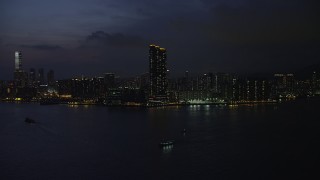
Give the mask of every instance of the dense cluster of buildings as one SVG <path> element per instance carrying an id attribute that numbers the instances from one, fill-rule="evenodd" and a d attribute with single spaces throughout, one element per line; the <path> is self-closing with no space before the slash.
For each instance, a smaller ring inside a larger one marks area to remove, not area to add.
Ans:
<path id="1" fill-rule="evenodd" d="M 54 91 L 56 87 L 56 82 L 54 76 L 54 71 L 50 70 L 47 74 L 47 78 L 45 78 L 45 73 L 43 68 L 38 69 L 38 71 L 32 67 L 29 72 L 24 70 L 22 64 L 22 52 L 16 51 L 14 55 L 14 61 L 15 66 L 13 74 L 13 80 L 7 81 L 0 81 L 0 94 L 1 100 L 8 100 L 6 101 L 19 100 L 29 101 L 33 100 L 40 99 L 48 94 L 48 92 Z"/>
<path id="2" fill-rule="evenodd" d="M 295 78 L 294 74 L 274 74 L 272 78 L 250 77 L 242 77 L 236 74 L 222 73 L 207 73 L 196 76 L 191 76 L 187 70 L 182 78 L 170 78 L 168 73 L 167 64 L 167 54 L 166 49 L 155 45 L 149 45 L 149 72 L 134 78 L 119 78 L 113 73 L 106 73 L 101 76 L 92 78 L 80 77 L 69 79 L 55 80 L 54 75 L 54 71 L 50 70 L 46 75 L 42 68 L 37 71 L 32 67 L 29 72 L 24 71 L 22 65 L 22 56 L 21 52 L 15 52 L 15 60 L 14 79 L 10 81 L 0 81 L 0 97 L 2 101 L 27 101 L 40 102 L 45 104 L 56 103 L 81 104 L 121 105 L 144 106 L 154 106 L 176 104 L 223 104 L 228 103 L 232 104 L 247 103 L 266 103 L 294 99 L 298 97 L 306 97 L 315 96 L 320 94 L 320 79 L 317 72 L 312 72 L 309 78 L 301 80 Z"/>

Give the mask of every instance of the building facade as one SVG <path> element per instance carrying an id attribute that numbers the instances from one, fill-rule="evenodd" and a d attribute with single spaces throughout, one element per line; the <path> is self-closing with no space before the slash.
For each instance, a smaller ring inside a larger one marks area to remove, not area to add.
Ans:
<path id="1" fill-rule="evenodd" d="M 15 62 L 14 79 L 16 87 L 23 87 L 27 86 L 28 80 L 28 75 L 22 68 L 22 53 L 19 51 L 15 51 Z"/>
<path id="2" fill-rule="evenodd" d="M 155 99 L 159 99 L 164 102 L 167 98 L 167 88 L 168 84 L 167 79 L 167 58 L 166 49 L 155 45 L 150 45 L 149 50 L 149 64 L 150 84 L 149 97 Z"/>

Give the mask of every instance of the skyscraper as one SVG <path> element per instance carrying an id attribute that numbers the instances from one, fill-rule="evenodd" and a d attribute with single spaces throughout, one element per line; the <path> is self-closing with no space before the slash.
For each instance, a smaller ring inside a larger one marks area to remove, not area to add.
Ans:
<path id="1" fill-rule="evenodd" d="M 39 84 L 44 84 L 45 83 L 44 70 L 45 69 L 41 68 L 38 70 L 38 81 L 41 83 Z"/>
<path id="2" fill-rule="evenodd" d="M 22 67 L 22 55 L 20 51 L 15 51 L 15 69 L 16 71 L 23 70 L 21 69 Z"/>
<path id="3" fill-rule="evenodd" d="M 33 68 L 31 68 L 29 72 L 29 83 L 32 87 L 33 86 L 36 84 L 36 70 Z"/>
<path id="4" fill-rule="evenodd" d="M 164 99 L 166 99 L 167 93 L 167 74 L 166 59 L 167 61 L 166 49 L 155 45 L 150 45 L 149 48 L 149 63 L 150 83 L 150 97 Z"/>
<path id="5" fill-rule="evenodd" d="M 113 73 L 105 73 L 104 76 L 104 82 L 106 89 L 110 89 L 115 87 L 115 74 Z"/>
<path id="6" fill-rule="evenodd" d="M 54 72 L 55 71 L 51 70 L 47 73 L 47 77 L 48 85 L 52 86 L 50 85 L 54 85 L 55 82 L 54 77 Z"/>
<path id="7" fill-rule="evenodd" d="M 28 79 L 28 74 L 23 71 L 22 66 L 22 55 L 20 51 L 15 51 L 15 66 L 14 77 L 15 85 L 18 87 L 25 87 L 27 85 Z"/>
<path id="8" fill-rule="evenodd" d="M 31 68 L 29 74 L 29 78 L 31 82 L 37 81 L 36 80 L 36 70 L 33 68 Z"/>

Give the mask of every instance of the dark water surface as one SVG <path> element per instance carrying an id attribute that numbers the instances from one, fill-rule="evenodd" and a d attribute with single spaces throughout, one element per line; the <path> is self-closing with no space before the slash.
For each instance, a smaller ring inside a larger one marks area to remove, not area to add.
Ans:
<path id="1" fill-rule="evenodd" d="M 20 104 L 0 103 L 0 179 L 272 179 L 279 178 L 290 179 L 319 178 L 320 150 L 320 99 L 308 99 L 295 102 L 275 105 L 241 106 L 234 108 L 226 107 L 204 106 L 171 107 L 157 108 L 113 108 L 90 106 L 81 106 L 75 107 L 64 105 L 42 106 L 35 104 Z M 162 138 L 174 139 L 175 143 L 172 149 L 161 149 L 158 145 Z M 35 119 L 38 123 L 34 124 L 26 124 L 23 120 L 27 117 Z M 188 130 L 184 136 L 181 132 L 184 128 Z"/>

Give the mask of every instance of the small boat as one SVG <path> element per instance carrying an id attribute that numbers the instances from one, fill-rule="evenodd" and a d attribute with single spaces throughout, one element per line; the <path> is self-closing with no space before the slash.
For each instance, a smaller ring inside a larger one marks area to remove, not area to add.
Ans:
<path id="1" fill-rule="evenodd" d="M 26 119 L 25 117 L 25 122 L 31 124 L 37 123 L 35 122 L 36 121 L 32 119 L 27 117 Z"/>
<path id="2" fill-rule="evenodd" d="M 161 141 L 159 145 L 160 147 L 164 147 L 173 146 L 174 142 L 174 140 L 165 140 L 167 141 L 164 140 L 162 141 Z"/>

